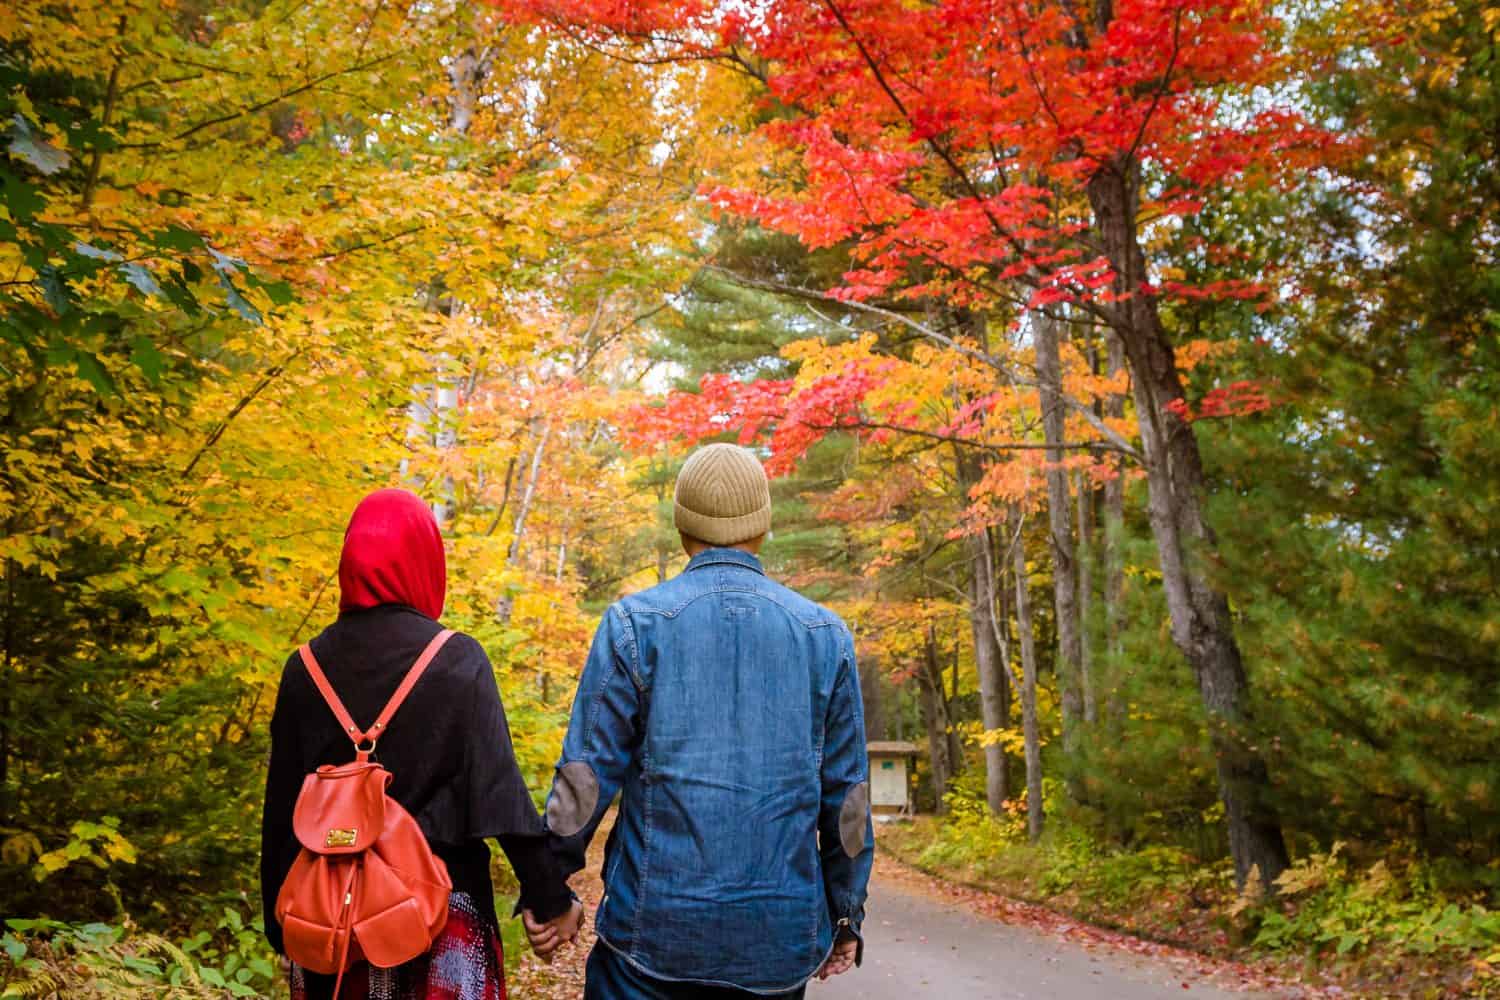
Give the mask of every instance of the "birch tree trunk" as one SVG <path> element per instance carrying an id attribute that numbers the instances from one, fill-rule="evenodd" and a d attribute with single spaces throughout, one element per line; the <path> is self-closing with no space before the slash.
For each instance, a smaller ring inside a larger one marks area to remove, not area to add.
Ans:
<path id="1" fill-rule="evenodd" d="M 1013 556 L 1017 629 L 1022 667 L 1022 681 L 1021 694 L 1027 789 L 1027 813 L 1029 838 L 1034 842 L 1041 838 L 1045 820 L 1042 781 L 1042 767 L 1037 709 L 1037 668 L 1027 569 L 1024 548 L 1018 537 L 1011 546 Z M 1018 536 L 1024 523 L 1018 513 L 1013 511 L 1013 519 Z"/>
<path id="2" fill-rule="evenodd" d="M 480 96 L 480 86 L 488 76 L 491 69 L 492 55 L 488 47 L 477 49 L 471 47 L 449 60 L 446 68 L 451 87 L 448 99 L 450 110 L 450 127 L 460 134 L 466 134 L 471 126 Z"/>
<path id="3" fill-rule="evenodd" d="M 969 619 L 980 692 L 981 721 L 986 731 L 1004 729 L 1009 725 L 1010 687 L 1006 664 L 1000 643 L 1000 630 L 995 616 L 997 599 L 993 551 L 987 532 L 974 532 L 964 538 L 970 566 L 968 594 L 969 600 Z M 995 743 L 984 746 L 986 774 L 986 801 L 991 812 L 1000 814 L 1009 795 L 1006 754 L 1002 745 Z M 961 454 L 957 457 L 959 485 L 964 492 L 981 478 L 982 471 L 973 458 Z"/>
<path id="4" fill-rule="evenodd" d="M 522 551 L 527 519 L 529 515 L 534 496 L 542 461 L 550 434 L 551 422 L 549 418 L 543 420 L 541 431 L 532 454 L 528 475 L 519 501 L 512 537 L 507 556 L 507 565 L 514 566 L 519 560 Z"/>
<path id="5" fill-rule="evenodd" d="M 1242 887 L 1255 871 L 1268 891 L 1289 862 L 1278 813 L 1268 800 L 1271 785 L 1267 763 L 1246 738 L 1249 710 L 1248 680 L 1233 630 L 1227 599 L 1192 557 L 1211 558 L 1216 541 L 1201 509 L 1206 480 L 1194 429 L 1165 407 L 1184 395 L 1171 341 L 1162 326 L 1156 299 L 1142 289 L 1148 278 L 1136 223 L 1139 201 L 1140 166 L 1133 160 L 1118 160 L 1098 172 L 1089 183 L 1088 194 L 1099 233 L 1115 274 L 1116 303 L 1113 322 L 1129 361 L 1147 476 L 1150 520 L 1157 547 L 1174 641 L 1192 667 L 1210 723 L 1219 789 L 1224 806 L 1237 881 Z"/>

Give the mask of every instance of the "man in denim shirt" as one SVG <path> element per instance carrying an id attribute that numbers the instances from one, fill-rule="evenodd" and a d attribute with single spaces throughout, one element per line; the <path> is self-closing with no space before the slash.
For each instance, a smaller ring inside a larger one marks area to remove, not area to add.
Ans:
<path id="1" fill-rule="evenodd" d="M 860 927 L 873 853 L 864 726 L 852 637 L 839 617 L 766 577 L 756 554 L 770 526 L 771 504 L 765 472 L 752 452 L 718 443 L 699 450 L 685 463 L 677 482 L 674 518 L 691 561 L 676 579 L 619 601 L 605 612 L 584 670 L 546 813 L 549 828 L 569 873 L 584 867 L 586 848 L 617 791 L 623 799 L 605 854 L 605 895 L 595 919 L 599 942 L 589 957 L 585 998 L 603 1000 L 760 996 L 801 997 L 811 976 L 839 974 L 861 959 Z M 527 923 L 544 951 L 557 943 L 546 927 Z"/>

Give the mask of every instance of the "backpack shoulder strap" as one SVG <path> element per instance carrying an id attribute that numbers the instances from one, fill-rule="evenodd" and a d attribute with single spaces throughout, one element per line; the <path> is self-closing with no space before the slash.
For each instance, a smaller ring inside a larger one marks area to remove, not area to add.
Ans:
<path id="1" fill-rule="evenodd" d="M 345 731 L 356 744 L 360 742 L 363 735 L 328 681 L 311 649 L 310 644 L 303 644 L 298 651 L 302 661 L 317 689 Z"/>
<path id="2" fill-rule="evenodd" d="M 449 629 L 444 629 L 434 636 L 410 669 L 372 726 L 365 734 L 365 738 L 373 742 L 381 736 L 391 720 L 423 673 L 446 643 L 456 633 Z"/>
<path id="3" fill-rule="evenodd" d="M 450 637 L 455 634 L 453 630 L 443 629 L 432 639 L 409 670 L 373 725 L 366 731 L 360 730 L 328 681 L 308 643 L 301 646 L 299 652 L 301 659 L 316 687 L 348 736 L 355 743 L 361 754 L 368 754 L 423 673 Z"/>

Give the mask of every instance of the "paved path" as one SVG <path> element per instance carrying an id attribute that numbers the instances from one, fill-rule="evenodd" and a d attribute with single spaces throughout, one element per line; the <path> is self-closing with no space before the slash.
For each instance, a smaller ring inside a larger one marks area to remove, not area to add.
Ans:
<path id="1" fill-rule="evenodd" d="M 1034 929 L 975 914 L 924 893 L 919 885 L 878 875 L 872 884 L 866 924 L 866 957 L 862 966 L 827 982 L 813 982 L 808 989 L 808 1000 L 905 1000 L 927 997 L 943 1000 L 1149 1000 L 1156 998 L 1209 998 L 1242 1000 L 1270 995 L 1227 991 L 1203 981 L 1195 960 L 1175 952 L 1167 957 L 1144 957 L 1096 943 L 1089 947 Z"/>
<path id="2" fill-rule="evenodd" d="M 826 982 L 812 981 L 807 992 L 808 1000 L 1156 1000 L 1162 998 L 1229 1000 L 1276 1000 L 1314 996 L 1297 988 L 1255 993 L 1228 990 L 1241 980 L 1235 967 L 1070 921 L 1056 913 L 955 887 L 928 877 L 878 852 L 865 925 L 867 948 L 864 966 Z M 591 920 L 579 944 L 564 950 L 555 964 L 545 967 L 527 954 L 512 977 L 510 995 L 518 1000 L 575 1000 L 583 995 L 584 959 L 593 942 Z M 587 875 L 573 883 L 592 911 L 602 890 L 597 880 L 606 831 L 601 830 L 591 849 Z"/>

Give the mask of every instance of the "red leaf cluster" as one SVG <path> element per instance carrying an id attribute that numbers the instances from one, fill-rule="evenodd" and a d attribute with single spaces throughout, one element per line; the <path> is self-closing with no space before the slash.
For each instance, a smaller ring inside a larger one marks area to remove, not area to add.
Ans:
<path id="1" fill-rule="evenodd" d="M 673 391 L 659 403 L 629 409 L 622 419 L 622 443 L 632 450 L 645 451 L 668 445 L 680 448 L 732 434 L 741 445 L 765 445 L 771 452 L 765 467 L 772 476 L 788 474 L 807 450 L 832 431 L 852 431 L 878 441 L 889 437 L 890 428 L 868 428 L 862 408 L 868 394 L 884 382 L 880 371 L 851 363 L 840 373 L 824 375 L 799 388 L 791 379 L 742 381 L 718 373 L 702 377 L 698 392 Z M 886 423 L 897 426 L 915 419 L 899 406 Z"/>
<path id="2" fill-rule="evenodd" d="M 1180 398 L 1169 402 L 1165 408 L 1186 422 L 1192 422 L 1196 420 L 1243 416 L 1271 409 L 1272 403 L 1264 387 L 1258 382 L 1245 380 L 1233 383 L 1227 387 L 1213 389 L 1204 395 L 1195 409 L 1187 400 Z"/>
<path id="3" fill-rule="evenodd" d="M 1030 287 L 1030 306 L 1164 292 L 1181 297 L 1254 297 L 1262 289 L 1222 282 L 1206 286 L 1124 287 L 1082 234 L 1093 222 L 1086 195 L 1088 180 L 1102 171 L 1130 171 L 1158 185 L 1142 191 L 1142 219 L 1192 215 L 1241 180 L 1291 178 L 1324 156 L 1338 138 L 1313 128 L 1289 107 L 1225 108 L 1225 96 L 1259 88 L 1268 95 L 1282 67 L 1266 40 L 1279 27 L 1265 0 L 1115 0 L 1102 26 L 1088 5 L 1037 4 L 1028 0 L 790 0 L 747 10 L 672 0 L 495 0 L 513 14 L 650 45 L 653 58 L 753 57 L 767 68 L 768 101 L 776 102 L 762 129 L 773 142 L 797 155 L 800 169 L 794 194 L 707 186 L 703 195 L 720 209 L 796 235 L 812 248 L 850 241 L 856 261 L 840 292 L 847 297 L 936 294 L 957 305 L 992 302 L 1010 282 Z"/>

